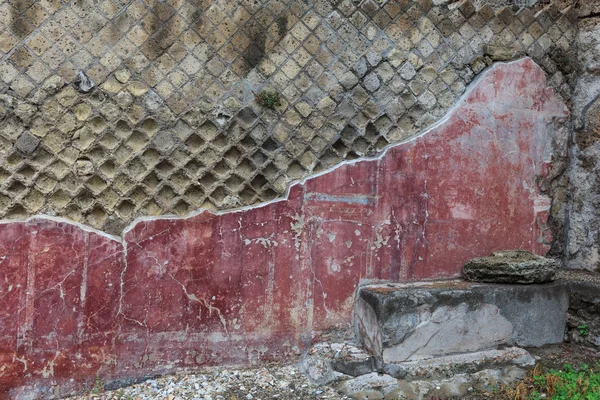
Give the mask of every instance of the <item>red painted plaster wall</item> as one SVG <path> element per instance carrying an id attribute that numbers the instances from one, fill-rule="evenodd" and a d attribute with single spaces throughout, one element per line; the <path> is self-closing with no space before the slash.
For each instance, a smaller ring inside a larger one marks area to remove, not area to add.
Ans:
<path id="1" fill-rule="evenodd" d="M 501 249 L 521 248 L 544 254 L 551 236 L 546 226 L 550 201 L 539 189 L 550 167 L 552 145 L 547 126 L 554 117 L 566 117 L 566 108 L 546 86 L 544 72 L 528 58 L 512 63 L 495 65 L 476 82 L 449 116 L 418 138 L 389 149 L 381 158 L 350 163 L 291 187 L 288 198 L 255 208 L 216 214 L 206 211 L 187 218 L 155 218 L 138 221 L 125 231 L 122 241 L 61 220 L 42 218 L 0 224 L 0 397 L 13 398 L 34 393 L 44 397 L 76 390 L 99 375 L 104 380 L 173 372 L 208 364 L 241 363 L 289 357 L 329 328 L 346 328 L 350 325 L 354 292 L 362 279 L 385 279 L 397 281 L 457 276 L 465 260 Z"/>

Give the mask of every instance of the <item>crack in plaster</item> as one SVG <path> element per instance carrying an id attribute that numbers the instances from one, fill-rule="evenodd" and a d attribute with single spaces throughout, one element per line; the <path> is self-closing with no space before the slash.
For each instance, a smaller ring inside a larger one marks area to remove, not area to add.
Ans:
<path id="1" fill-rule="evenodd" d="M 223 316 L 221 310 L 217 307 L 213 306 L 209 301 L 204 298 L 200 299 L 193 293 L 188 293 L 187 288 L 184 284 L 175 278 L 171 273 L 167 273 L 174 281 L 180 285 L 184 293 L 189 300 L 197 302 L 207 308 L 209 312 L 209 316 L 212 315 L 213 309 L 217 314 L 221 323 L 222 324 L 227 335 L 229 335 L 229 332 L 227 328 L 227 321 Z M 199 318 L 201 318 L 202 313 L 200 308 Z"/>

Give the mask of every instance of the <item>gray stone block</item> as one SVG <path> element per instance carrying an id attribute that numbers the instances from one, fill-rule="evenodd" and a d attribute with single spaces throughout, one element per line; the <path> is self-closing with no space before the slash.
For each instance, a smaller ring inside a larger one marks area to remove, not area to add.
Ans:
<path id="1" fill-rule="evenodd" d="M 375 73 L 370 73 L 364 80 L 364 86 L 369 92 L 373 92 L 377 90 L 381 86 L 381 82 L 379 78 Z"/>
<path id="2" fill-rule="evenodd" d="M 495 251 L 490 257 L 480 257 L 472 259 L 466 262 L 463 269 L 463 277 L 469 281 L 480 282 L 503 283 L 520 283 L 524 284 L 537 283 L 544 283 L 553 281 L 556 275 L 557 267 L 556 261 L 521 250 Z"/>
<path id="3" fill-rule="evenodd" d="M 355 321 L 357 340 L 384 364 L 428 359 L 452 354 L 473 352 L 509 346 L 540 346 L 563 341 L 568 303 L 568 294 L 564 286 L 558 283 L 525 286 L 519 285 L 471 283 L 459 280 L 450 281 L 371 285 L 361 288 L 355 311 Z"/>
<path id="4" fill-rule="evenodd" d="M 87 93 L 91 91 L 95 86 L 95 85 L 94 81 L 90 78 L 82 71 L 78 71 L 75 79 L 73 83 L 78 90 L 83 93 Z"/>
<path id="5" fill-rule="evenodd" d="M 24 131 L 18 138 L 14 146 L 21 152 L 26 155 L 30 155 L 36 150 L 40 143 L 40 139 L 35 136 L 28 131 Z"/>

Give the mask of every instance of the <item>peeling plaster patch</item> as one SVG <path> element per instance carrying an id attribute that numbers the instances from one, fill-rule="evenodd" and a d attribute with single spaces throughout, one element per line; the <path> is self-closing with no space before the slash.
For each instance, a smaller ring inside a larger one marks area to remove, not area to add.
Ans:
<path id="1" fill-rule="evenodd" d="M 387 245 L 390 238 L 391 237 L 383 237 L 380 231 L 377 231 L 376 234 L 376 239 L 373 243 L 372 249 L 379 249 L 383 246 Z"/>
<path id="2" fill-rule="evenodd" d="M 550 210 L 551 206 L 551 198 L 550 198 L 546 196 L 536 196 L 534 199 L 534 212 L 538 213 Z"/>
<path id="3" fill-rule="evenodd" d="M 304 217 L 297 214 L 293 217 L 294 221 L 296 221 L 291 223 L 291 229 L 295 232 L 294 241 L 296 249 L 299 250 L 300 248 L 300 243 L 303 227 L 304 229 L 305 220 L 304 222 Z"/>
<path id="4" fill-rule="evenodd" d="M 332 262 L 330 267 L 330 271 L 336 273 L 341 271 L 341 266 L 335 262 Z"/>
<path id="5" fill-rule="evenodd" d="M 268 238 L 256 238 L 252 239 L 244 239 L 244 244 L 247 246 L 253 243 L 261 245 L 265 248 L 274 247 L 275 247 L 279 244 L 277 242 Z"/>
<path id="6" fill-rule="evenodd" d="M 44 367 L 40 373 L 45 378 L 53 377 L 54 375 L 54 365 L 57 358 L 61 353 L 57 350 L 53 359 L 48 361 L 48 362 Z"/>
<path id="7" fill-rule="evenodd" d="M 23 371 L 24 372 L 26 372 L 28 370 L 28 366 L 27 361 L 24 356 L 20 358 L 15 355 L 13 357 L 13 362 L 16 361 L 20 362 L 22 363 L 24 368 Z"/>
<path id="8" fill-rule="evenodd" d="M 456 219 L 473 220 L 477 218 L 471 206 L 467 204 L 456 204 L 451 208 L 451 212 L 452 218 Z"/>

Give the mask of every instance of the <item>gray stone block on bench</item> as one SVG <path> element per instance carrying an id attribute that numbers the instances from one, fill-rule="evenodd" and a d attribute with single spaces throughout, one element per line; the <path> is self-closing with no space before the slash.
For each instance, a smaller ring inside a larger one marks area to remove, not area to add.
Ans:
<path id="1" fill-rule="evenodd" d="M 463 268 L 463 278 L 470 281 L 478 282 L 501 283 L 517 283 L 521 284 L 544 283 L 550 282 L 554 280 L 557 272 L 557 262 L 556 260 L 536 255 L 528 251 L 520 250 L 506 250 L 494 252 L 491 256 L 474 258 L 466 262 Z"/>

